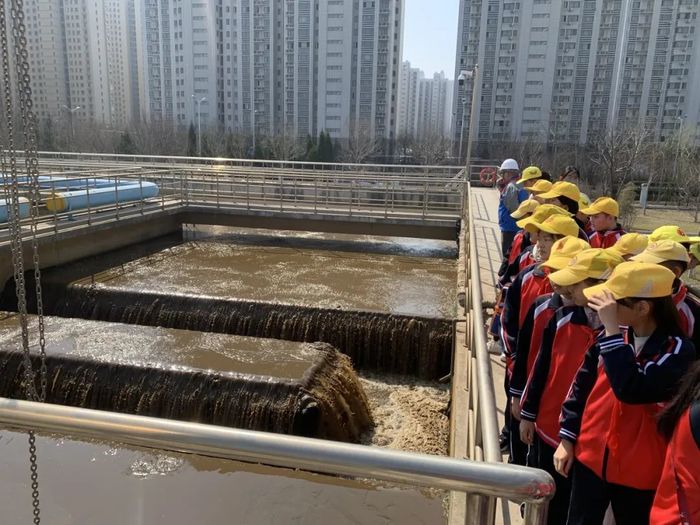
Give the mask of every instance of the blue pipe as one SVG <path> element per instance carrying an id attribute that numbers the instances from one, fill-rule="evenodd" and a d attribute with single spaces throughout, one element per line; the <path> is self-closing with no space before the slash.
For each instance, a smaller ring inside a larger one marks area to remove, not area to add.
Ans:
<path id="1" fill-rule="evenodd" d="M 19 202 L 20 218 L 27 218 L 30 213 L 30 207 L 29 200 L 23 197 L 19 197 Z M 7 204 L 6 199 L 0 199 L 0 223 L 4 223 L 8 222 L 9 212 L 9 208 Z"/>
<path id="2" fill-rule="evenodd" d="M 55 193 L 46 200 L 47 211 L 59 213 L 69 211 L 75 211 L 97 206 L 134 201 L 155 197 L 160 193 L 157 184 L 146 182 L 142 183 L 132 183 L 115 186 L 98 188 L 87 190 L 76 190 Z"/>

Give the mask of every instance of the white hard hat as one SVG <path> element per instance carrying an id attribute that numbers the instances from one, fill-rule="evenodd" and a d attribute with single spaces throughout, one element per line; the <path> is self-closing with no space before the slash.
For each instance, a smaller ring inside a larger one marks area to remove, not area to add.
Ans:
<path id="1" fill-rule="evenodd" d="M 513 159 L 505 159 L 499 169 L 502 171 L 519 171 L 519 167 L 517 161 Z"/>

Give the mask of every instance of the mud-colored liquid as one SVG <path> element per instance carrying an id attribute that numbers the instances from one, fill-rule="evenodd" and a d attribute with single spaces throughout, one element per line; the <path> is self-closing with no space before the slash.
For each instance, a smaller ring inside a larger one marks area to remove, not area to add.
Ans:
<path id="1" fill-rule="evenodd" d="M 218 525 L 272 525 L 291 523 L 316 524 L 385 524 L 390 523 L 435 524 L 444 522 L 441 495 L 409 488 L 399 488 L 296 471 L 188 455 L 129 448 L 116 445 L 80 442 L 38 435 L 39 484 L 42 522 L 54 525 L 191 525 L 195 524 Z M 3 525 L 22 525 L 32 521 L 26 435 L 0 429 L 0 469 L 3 473 L 0 488 L 1 521 Z"/>

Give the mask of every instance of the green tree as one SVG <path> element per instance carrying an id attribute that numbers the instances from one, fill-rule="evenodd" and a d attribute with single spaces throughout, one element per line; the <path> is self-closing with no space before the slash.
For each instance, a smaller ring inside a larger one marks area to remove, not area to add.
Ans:
<path id="1" fill-rule="evenodd" d="M 132 155 L 137 153 L 137 149 L 135 144 L 131 136 L 127 130 L 120 135 L 119 141 L 116 148 L 116 153 L 121 154 L 125 154 Z"/>
<path id="2" fill-rule="evenodd" d="M 322 130 L 319 136 L 318 147 L 318 160 L 321 162 L 333 162 L 333 147 L 331 139 L 329 134 Z"/>
<path id="3" fill-rule="evenodd" d="M 192 157 L 197 156 L 197 136 L 194 125 L 195 124 L 191 123 L 188 130 L 187 145 L 187 156 Z"/>
<path id="4" fill-rule="evenodd" d="M 318 147 L 315 142 L 313 138 L 309 135 L 307 138 L 306 151 L 305 155 L 305 159 L 310 162 L 317 162 L 319 159 L 319 154 Z"/>

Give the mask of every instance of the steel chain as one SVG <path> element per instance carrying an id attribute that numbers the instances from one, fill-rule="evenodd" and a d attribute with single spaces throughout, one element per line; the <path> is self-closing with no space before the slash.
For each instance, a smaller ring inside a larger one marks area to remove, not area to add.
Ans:
<path id="1" fill-rule="evenodd" d="M 8 223 L 11 236 L 11 248 L 21 328 L 25 387 L 27 399 L 44 402 L 46 393 L 45 343 L 40 269 L 38 253 L 37 232 L 38 202 L 40 197 L 38 178 L 38 163 L 36 141 L 36 130 L 33 108 L 26 35 L 22 0 L 11 0 L 12 33 L 16 75 L 18 84 L 20 114 L 23 127 L 25 168 L 30 189 L 30 226 L 39 331 L 40 365 L 40 393 L 36 389 L 35 374 L 32 365 L 30 351 L 22 231 L 18 182 L 17 155 L 14 142 L 13 93 L 10 71 L 9 43 L 6 16 L 7 12 L 5 0 L 0 0 L 0 43 L 2 47 L 2 63 L 10 174 L 8 185 L 7 160 L 3 150 L 2 159 L 4 190 L 8 212 Z M 41 524 L 36 439 L 34 432 L 30 431 L 28 436 L 33 522 L 37 525 Z"/>

